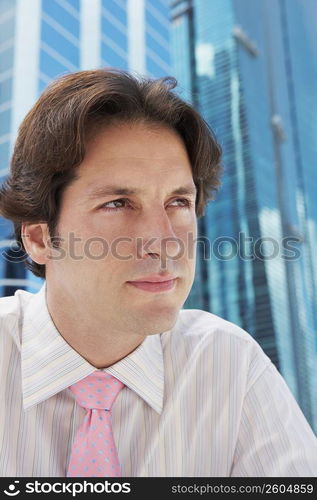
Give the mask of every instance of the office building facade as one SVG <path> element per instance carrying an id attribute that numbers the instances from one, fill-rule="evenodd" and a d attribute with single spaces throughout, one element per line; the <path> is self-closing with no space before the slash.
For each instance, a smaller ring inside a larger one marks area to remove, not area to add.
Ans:
<path id="1" fill-rule="evenodd" d="M 315 2 L 275 0 L 271 2 L 255 2 L 251 0 L 214 0 L 208 3 L 202 0 L 172 1 L 172 39 L 174 72 L 187 99 L 194 104 L 214 131 L 223 149 L 224 176 L 215 201 L 210 202 L 200 226 L 200 232 L 209 242 L 204 244 L 196 286 L 200 293 L 188 299 L 191 307 L 203 307 L 241 326 L 253 335 L 282 373 L 310 423 L 317 431 L 317 404 L 316 400 L 317 374 L 316 262 L 317 244 L 317 200 L 315 195 L 317 178 L 313 171 L 316 160 L 314 141 L 316 127 L 313 112 L 317 107 L 316 79 L 317 75 L 316 48 L 313 34 L 316 30 L 317 6 Z"/>

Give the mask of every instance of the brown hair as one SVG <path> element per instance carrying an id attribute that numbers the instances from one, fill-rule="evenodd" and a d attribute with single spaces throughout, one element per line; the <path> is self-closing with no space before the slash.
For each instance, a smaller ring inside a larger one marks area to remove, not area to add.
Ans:
<path id="1" fill-rule="evenodd" d="M 208 125 L 195 109 L 176 95 L 173 91 L 178 82 L 172 77 L 164 77 L 156 80 L 133 75 L 127 72 L 112 68 L 77 72 L 61 76 L 49 85 L 26 116 L 20 126 L 11 161 L 11 172 L 0 190 L 0 214 L 13 222 L 17 242 L 25 250 L 21 236 L 21 226 L 23 222 L 47 222 L 50 236 L 54 236 L 58 222 L 59 210 L 62 193 L 76 178 L 76 168 L 83 160 L 85 153 L 85 144 L 91 131 L 101 124 L 108 125 L 120 122 L 145 123 L 150 125 L 161 124 L 174 129 L 182 138 L 186 147 L 192 167 L 193 179 L 197 188 L 196 211 L 197 218 L 204 215 L 205 206 L 220 186 L 220 177 L 223 171 L 220 163 L 221 149 Z M 25 265 L 37 276 L 45 278 L 45 265 L 26 260 Z"/>

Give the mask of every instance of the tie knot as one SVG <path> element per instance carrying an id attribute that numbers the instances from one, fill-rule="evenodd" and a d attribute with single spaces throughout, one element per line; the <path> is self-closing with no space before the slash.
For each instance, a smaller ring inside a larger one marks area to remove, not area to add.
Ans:
<path id="1" fill-rule="evenodd" d="M 95 372 L 69 387 L 75 396 L 77 404 L 85 408 L 110 410 L 115 399 L 120 391 L 124 386 L 124 384 L 110 374 L 100 371 L 95 371 Z"/>

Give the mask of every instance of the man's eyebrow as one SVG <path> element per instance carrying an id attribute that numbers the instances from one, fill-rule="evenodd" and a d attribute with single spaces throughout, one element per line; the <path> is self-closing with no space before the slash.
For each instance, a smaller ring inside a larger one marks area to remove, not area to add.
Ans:
<path id="1" fill-rule="evenodd" d="M 129 195 L 142 194 L 143 190 L 138 189 L 140 188 L 117 186 L 119 185 L 109 185 L 105 186 L 99 186 L 91 190 L 88 194 L 88 199 L 91 200 L 97 199 L 104 196 L 115 195 Z M 195 185 L 190 184 L 188 185 L 180 186 L 168 194 L 170 195 L 196 195 L 197 190 Z"/>

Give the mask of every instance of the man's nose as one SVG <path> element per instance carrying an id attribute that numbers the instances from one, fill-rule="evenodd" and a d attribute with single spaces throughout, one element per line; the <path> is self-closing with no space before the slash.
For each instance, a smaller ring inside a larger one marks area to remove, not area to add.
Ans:
<path id="1" fill-rule="evenodd" d="M 138 234 L 136 236 L 137 258 L 145 258 L 148 256 L 153 258 L 170 259 L 177 259 L 181 252 L 182 242 L 177 236 L 175 232 L 171 221 L 165 209 L 161 210 L 156 210 L 155 212 L 144 214 L 140 221 Z"/>

